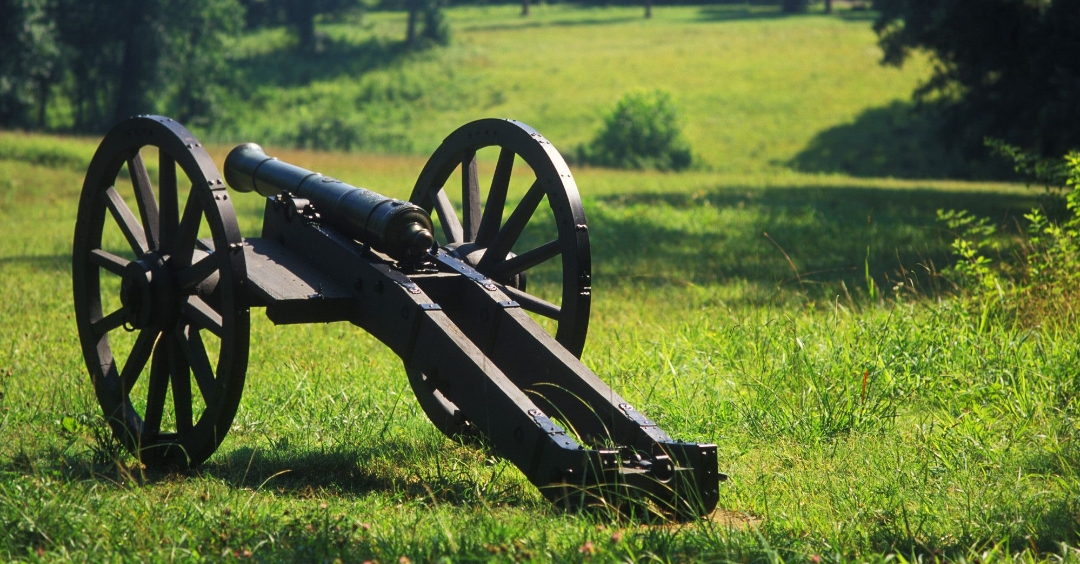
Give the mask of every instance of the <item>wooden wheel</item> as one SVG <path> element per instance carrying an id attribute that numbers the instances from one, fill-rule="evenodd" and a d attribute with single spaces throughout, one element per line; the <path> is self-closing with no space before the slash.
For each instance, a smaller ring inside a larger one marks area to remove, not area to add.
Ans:
<path id="1" fill-rule="evenodd" d="M 73 248 L 73 282 L 76 318 L 84 356 L 100 405 L 115 434 L 145 465 L 184 467 L 202 462 L 214 452 L 228 431 L 239 404 L 248 357 L 249 315 L 241 288 L 246 275 L 241 235 L 221 175 L 195 137 L 177 122 L 158 116 L 139 116 L 120 123 L 107 134 L 91 161 L 81 194 Z M 156 183 L 150 180 L 156 164 Z"/>
<path id="2" fill-rule="evenodd" d="M 591 258 L 585 217 L 576 185 L 567 165 L 556 149 L 534 129 L 512 120 L 484 119 L 467 124 L 449 135 L 429 160 L 417 182 L 410 201 L 430 212 L 438 219 L 446 240 L 444 246 L 488 277 L 507 285 L 511 296 L 532 314 L 555 321 L 555 338 L 577 357 L 581 355 L 587 334 L 591 295 Z M 476 154 L 485 148 L 497 148 L 498 161 L 483 203 Z M 506 210 L 514 175 L 527 180 L 528 189 L 507 216 Z M 455 171 L 460 171 L 461 206 L 452 203 L 444 187 Z M 547 289 L 541 287 L 544 281 L 554 282 L 556 287 Z M 543 272 L 546 263 L 555 265 Z"/>
<path id="3" fill-rule="evenodd" d="M 446 239 L 442 246 L 493 280 L 504 284 L 509 295 L 553 333 L 558 343 L 580 358 L 587 334 L 591 296 L 591 257 L 585 216 L 576 184 L 562 156 L 544 137 L 530 127 L 512 120 L 482 119 L 465 125 L 450 134 L 429 159 L 413 190 L 409 201 L 432 213 Z M 422 375 L 410 373 L 410 380 L 421 405 L 438 428 L 453 436 L 463 431 L 461 420 L 453 416 L 456 407 L 422 383 Z M 486 150 L 497 160 L 489 183 L 481 182 L 476 155 Z M 447 184 L 455 174 L 461 179 L 451 184 L 456 192 L 460 188 L 460 204 L 455 204 L 447 194 Z M 522 194 L 515 205 L 513 197 Z"/>

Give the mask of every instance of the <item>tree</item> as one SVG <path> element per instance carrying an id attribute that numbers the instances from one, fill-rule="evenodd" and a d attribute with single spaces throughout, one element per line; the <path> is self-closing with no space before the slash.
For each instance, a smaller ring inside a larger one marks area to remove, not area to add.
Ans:
<path id="1" fill-rule="evenodd" d="M 316 20 L 320 15 L 337 15 L 362 9 L 362 0 L 236 0 L 243 8 L 244 25 L 249 28 L 287 24 L 296 36 L 301 49 L 310 52 L 319 51 L 319 41 L 315 26 Z"/>
<path id="2" fill-rule="evenodd" d="M 163 6 L 160 2 L 136 0 L 128 3 L 127 9 L 118 12 L 113 16 L 123 19 L 122 30 L 123 53 L 120 63 L 114 110 L 110 121 L 115 121 L 133 115 L 151 112 L 153 107 L 152 91 L 157 85 L 165 32 L 162 15 Z"/>
<path id="3" fill-rule="evenodd" d="M 64 94 L 71 104 L 74 112 L 74 129 L 78 131 L 103 131 L 113 122 L 123 55 L 126 49 L 124 39 L 130 32 L 123 27 L 127 24 L 127 17 L 116 17 L 112 10 L 104 9 L 100 2 L 80 0 L 55 0 L 50 3 L 50 15 L 56 26 L 62 57 L 62 65 L 66 76 Z M 125 0 L 113 5 L 116 12 L 126 14 L 131 0 Z M 85 32 L 94 29 L 94 34 Z"/>
<path id="4" fill-rule="evenodd" d="M 901 66 L 913 50 L 927 50 L 934 59 L 934 74 L 915 91 L 915 98 L 924 106 L 940 108 L 945 116 L 944 129 L 963 145 L 981 145 L 984 136 L 998 138 L 1048 156 L 1059 155 L 1080 145 L 1080 68 L 1080 0 L 874 0 L 874 7 L 881 13 L 874 26 L 884 53 L 883 64 Z"/>
<path id="5" fill-rule="evenodd" d="M 278 0 L 284 2 L 284 11 L 288 24 L 296 32 L 301 48 L 310 52 L 318 51 L 318 38 L 315 32 L 315 18 L 320 15 L 336 15 L 360 9 L 361 5 L 360 0 Z"/>
<path id="6" fill-rule="evenodd" d="M 806 12 L 809 4 L 809 0 L 782 0 L 781 5 L 783 13 L 797 13 Z"/>
<path id="7" fill-rule="evenodd" d="M 223 77 L 223 57 L 228 38 L 239 32 L 244 10 L 237 0 L 0 0 L 0 125 L 8 127 L 47 127 L 46 112 L 51 95 L 65 99 L 73 114 L 72 130 L 100 132 L 120 118 L 135 114 L 167 111 L 179 118 L 192 121 L 211 114 Z"/>
<path id="8" fill-rule="evenodd" d="M 243 7 L 235 0 L 53 0 L 55 18 L 65 53 L 65 62 L 72 79 L 70 97 L 75 109 L 75 129 L 85 131 L 100 131 L 126 116 L 145 113 L 166 112 L 181 120 L 194 123 L 213 115 L 214 103 L 224 76 L 224 53 L 227 40 L 238 33 L 243 19 Z"/>
<path id="9" fill-rule="evenodd" d="M 444 45 L 450 42 L 450 32 L 442 11 L 442 0 L 406 0 L 405 5 L 407 12 L 407 22 L 405 44 L 412 48 L 417 47 L 422 39 L 426 42 Z M 418 33 L 417 24 L 421 22 L 421 18 L 423 24 Z"/>
<path id="10" fill-rule="evenodd" d="M 219 116 L 219 103 L 226 85 L 230 80 L 228 64 L 225 57 L 230 39 L 240 32 L 244 23 L 244 13 L 236 0 L 172 0 L 166 4 L 167 10 L 165 16 L 169 21 L 180 22 L 166 37 L 162 71 L 167 78 L 163 93 L 167 114 L 188 125 L 205 125 Z M 192 88 L 191 84 L 202 84 L 200 88 Z"/>
<path id="11" fill-rule="evenodd" d="M 406 34 L 405 43 L 410 46 L 415 45 L 417 33 L 416 33 L 417 23 L 422 2 L 421 0 L 406 0 L 407 19 L 406 26 Z"/>
<path id="12" fill-rule="evenodd" d="M 44 127 L 49 94 L 56 79 L 60 53 L 56 40 L 55 25 L 48 16 L 46 0 L 0 0 L 0 125 L 7 127 L 29 127 L 34 121 L 31 116 L 36 105 L 36 119 L 38 127 Z"/>

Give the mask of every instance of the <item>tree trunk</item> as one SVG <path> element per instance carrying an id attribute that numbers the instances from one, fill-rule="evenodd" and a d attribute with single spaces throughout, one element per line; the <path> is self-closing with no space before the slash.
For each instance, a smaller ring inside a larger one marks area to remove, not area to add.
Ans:
<path id="1" fill-rule="evenodd" d="M 530 4 L 530 0 L 522 0 L 522 7 L 521 16 L 529 16 Z"/>
<path id="2" fill-rule="evenodd" d="M 316 50 L 316 36 L 315 31 L 314 14 L 298 22 L 298 32 L 300 43 L 303 49 L 312 52 Z"/>
<path id="3" fill-rule="evenodd" d="M 311 0 L 290 0 L 286 5 L 286 17 L 290 25 L 295 29 L 301 48 L 306 51 L 313 52 L 317 49 L 315 28 L 316 6 Z"/>
<path id="4" fill-rule="evenodd" d="M 154 69 L 156 45 L 154 41 L 149 2 L 137 1 L 131 3 L 125 41 L 114 112 L 109 122 L 114 122 L 134 115 L 150 112 L 152 108 L 148 107 L 147 91 L 150 86 Z"/>
<path id="5" fill-rule="evenodd" d="M 645 0 L 645 13 L 644 17 L 649 20 L 652 16 L 652 0 Z"/>
<path id="6" fill-rule="evenodd" d="M 406 6 L 408 11 L 407 20 L 406 38 L 405 41 L 406 45 L 411 46 L 415 45 L 416 35 L 416 31 L 419 8 L 419 0 L 406 0 Z"/>
<path id="7" fill-rule="evenodd" d="M 831 0 L 825 0 L 825 12 L 830 15 L 833 11 L 833 1 Z"/>
<path id="8" fill-rule="evenodd" d="M 38 101 L 39 105 L 38 110 L 38 127 L 41 129 L 45 129 L 46 125 L 46 112 L 48 97 L 51 85 L 50 81 L 44 78 L 39 78 L 38 83 Z"/>
<path id="9" fill-rule="evenodd" d="M 782 11 L 786 13 L 801 13 L 807 11 L 808 0 L 782 0 Z"/>

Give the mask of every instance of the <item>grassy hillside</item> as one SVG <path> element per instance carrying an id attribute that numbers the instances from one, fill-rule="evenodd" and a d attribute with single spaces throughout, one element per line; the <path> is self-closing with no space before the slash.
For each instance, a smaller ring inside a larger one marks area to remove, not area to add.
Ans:
<path id="1" fill-rule="evenodd" d="M 783 18 L 751 8 L 658 8 L 653 22 L 639 21 L 639 10 L 539 6 L 534 19 L 521 20 L 512 7 L 451 10 L 456 46 L 383 63 L 366 58 L 404 25 L 396 14 L 372 14 L 362 27 L 330 26 L 331 49 L 352 49 L 354 64 L 375 69 L 360 76 L 336 62 L 293 64 L 277 31 L 243 40 L 254 85 L 248 94 L 274 117 L 239 112 L 210 136 L 282 143 L 303 112 L 346 120 L 409 120 L 390 131 L 413 153 L 425 153 L 459 122 L 483 115 L 511 115 L 533 123 L 560 147 L 587 140 L 601 110 L 629 88 L 662 83 L 674 92 L 688 118 L 687 135 L 715 169 L 678 174 L 576 169 L 593 241 L 595 306 L 584 362 L 674 437 L 718 443 L 721 469 L 729 474 L 716 515 L 695 524 L 644 525 L 601 514 L 565 514 L 548 505 L 514 467 L 489 453 L 444 440 L 420 412 L 396 356 L 360 330 L 339 324 L 275 327 L 255 310 L 247 387 L 236 421 L 220 450 L 199 470 L 180 474 L 142 470 L 109 440 L 89 383 L 72 319 L 70 245 L 83 171 L 98 140 L 0 133 L 0 418 L 0 559 L 39 561 L 192 561 L 254 558 L 267 561 L 782 561 L 1077 560 L 1080 507 L 1079 342 L 1074 328 L 982 321 L 939 277 L 951 237 L 933 221 L 936 208 L 966 208 L 1007 224 L 1035 200 L 1016 185 L 902 178 L 895 160 L 866 164 L 877 151 L 893 158 L 907 126 L 892 109 L 917 79 L 919 69 L 881 70 L 867 22 L 817 16 Z M 277 157 L 400 197 L 407 196 L 425 156 L 272 149 Z M 793 171 L 790 161 L 838 164 L 836 150 L 857 148 L 854 174 Z M 254 236 L 262 219 L 259 197 L 233 197 L 243 233 Z M 369 113 L 358 113 L 357 92 L 378 84 Z M 912 152 L 921 178 L 936 170 L 924 152 Z M 418 95 L 389 100 L 403 76 Z M 602 37 L 640 47 L 611 50 Z M 872 145 L 876 130 L 898 145 Z M 219 165 L 229 146 L 210 147 Z"/>
<path id="2" fill-rule="evenodd" d="M 460 8 L 447 12 L 454 34 L 452 47 L 413 54 L 402 52 L 399 43 L 405 21 L 400 13 L 372 13 L 357 23 L 324 26 L 325 50 L 317 55 L 296 54 L 282 29 L 242 38 L 233 64 L 237 78 L 223 119 L 206 127 L 214 139 L 249 140 L 321 148 L 348 148 L 428 154 L 452 128 L 479 117 L 509 117 L 529 123 L 567 149 L 589 140 L 599 126 L 602 115 L 628 90 L 662 88 L 672 91 L 684 117 L 687 138 L 706 164 L 721 172 L 775 171 L 791 164 L 813 171 L 867 172 L 879 176 L 922 177 L 946 175 L 953 164 L 927 134 L 907 122 L 904 102 L 928 69 L 920 59 L 900 70 L 879 66 L 881 54 L 864 12 L 844 12 L 844 16 L 811 15 L 783 18 L 774 7 L 716 6 L 659 8 L 651 21 L 642 19 L 639 8 L 583 8 L 567 5 L 540 5 L 529 18 L 520 18 L 514 6 Z M 811 154 L 793 162 L 817 138 Z M 819 137 L 839 127 L 832 137 Z"/>

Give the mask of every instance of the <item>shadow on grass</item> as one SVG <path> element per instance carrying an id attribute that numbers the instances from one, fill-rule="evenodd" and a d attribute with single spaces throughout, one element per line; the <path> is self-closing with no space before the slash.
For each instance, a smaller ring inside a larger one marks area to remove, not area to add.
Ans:
<path id="1" fill-rule="evenodd" d="M 628 286 L 673 286 L 745 284 L 758 290 L 764 304 L 775 299 L 778 291 L 807 294 L 816 299 L 868 290 L 867 270 L 878 289 L 892 287 L 901 279 L 915 277 L 922 293 L 935 293 L 941 281 L 936 274 L 953 260 L 949 248 L 952 237 L 936 219 L 937 209 L 964 209 L 997 223 L 1006 232 L 1014 232 L 1023 214 L 1042 202 L 1040 191 L 1005 193 L 988 190 L 951 191 L 927 188 L 846 187 L 811 185 L 799 187 L 712 186 L 695 192 L 667 193 L 642 192 L 610 195 L 585 200 L 590 229 L 594 283 L 597 288 Z M 70 272 L 70 256 L 62 254 L 0 257 L 0 268 L 16 268 L 44 272 Z M 536 281 L 560 285 L 557 271 L 536 273 Z M 528 240 L 528 230 L 522 242 L 525 248 L 537 247 L 547 240 Z"/>
<path id="2" fill-rule="evenodd" d="M 595 26 L 619 24 L 642 21 L 644 17 L 616 17 L 614 18 L 599 18 L 565 19 L 546 21 L 529 20 L 523 19 L 519 22 L 499 24 L 469 26 L 463 25 L 463 29 L 482 32 L 514 30 L 549 27 L 566 27 Z"/>
<path id="3" fill-rule="evenodd" d="M 18 266 L 23 267 L 35 272 L 70 272 L 71 268 L 71 254 L 60 254 L 58 255 L 20 255 L 16 256 L 0 257 L 0 269 L 4 269 L 10 266 Z"/>
<path id="4" fill-rule="evenodd" d="M 305 52 L 292 46 L 246 58 L 238 62 L 237 68 L 242 69 L 235 82 L 246 87 L 253 85 L 270 85 L 284 87 L 303 85 L 320 80 L 327 80 L 344 76 L 358 76 L 379 69 L 389 67 L 412 52 L 403 42 L 373 38 L 358 44 L 326 38 L 322 42 L 322 48 L 316 53 Z"/>
<path id="5" fill-rule="evenodd" d="M 437 436 L 431 440 L 409 441 L 392 438 L 369 440 L 362 446 L 343 446 L 324 448 L 280 444 L 265 448 L 242 447 L 228 452 L 220 452 L 195 469 L 144 468 L 116 442 L 108 452 L 97 446 L 48 446 L 39 451 L 18 451 L 8 457 L 0 457 L 0 473 L 62 475 L 70 481 L 93 481 L 112 488 L 125 488 L 134 485 L 168 484 L 198 476 L 210 476 L 234 487 L 275 492 L 279 495 L 302 498 L 318 496 L 323 492 L 358 497 L 374 493 L 387 496 L 440 504 L 479 506 L 547 504 L 531 485 L 514 477 L 521 475 L 513 465 L 484 450 L 461 446 Z"/>
<path id="6" fill-rule="evenodd" d="M 799 13 L 786 13 L 775 3 L 751 2 L 739 4 L 714 4 L 701 7 L 698 13 L 698 21 L 705 22 L 714 22 L 790 18 L 811 16 L 816 17 L 829 17 L 829 15 L 819 11 L 815 11 Z M 850 21 L 871 21 L 877 18 L 877 12 L 865 9 L 841 9 L 837 8 L 831 16 Z"/>
<path id="7" fill-rule="evenodd" d="M 709 23 L 714 22 L 771 19 L 806 16 L 812 14 L 795 14 L 782 12 L 778 6 L 728 5 L 711 5 L 702 7 L 698 12 L 697 21 Z"/>
<path id="8" fill-rule="evenodd" d="M 839 125 L 819 132 L 801 152 L 785 164 L 798 171 L 821 173 L 838 173 L 861 177 L 889 177 L 911 179 L 951 178 L 973 179 L 1011 178 L 1009 167 L 992 159 L 982 152 L 966 154 L 947 143 L 941 135 L 940 122 L 933 112 L 920 110 L 910 103 L 897 101 L 883 107 L 868 109 L 858 116 L 853 123 Z"/>
<path id="9" fill-rule="evenodd" d="M 596 287 L 625 284 L 666 285 L 701 285 L 745 282 L 763 289 L 785 287 L 813 295 L 818 287 L 830 298 L 847 289 L 868 288 L 867 269 L 878 288 L 889 288 L 907 273 L 918 275 L 922 293 L 933 292 L 936 273 L 950 261 L 949 245 L 953 237 L 936 222 L 936 209 L 965 209 L 1008 226 L 1037 203 L 1036 194 L 1010 194 L 988 191 L 954 192 L 938 190 L 815 186 L 764 188 L 720 187 L 694 194 L 635 193 L 602 197 L 591 207 L 587 201 Z"/>
<path id="10" fill-rule="evenodd" d="M 1069 556 L 1061 551 L 1068 545 L 1075 543 L 1079 529 L 1075 515 L 1075 502 L 1063 499 L 1056 499 L 1046 503 L 1042 509 L 1025 514 L 1021 519 L 1016 513 L 991 508 L 988 515 L 971 515 L 971 525 L 979 522 L 994 525 L 972 526 L 973 532 L 936 539 L 926 526 L 932 524 L 911 514 L 895 511 L 889 523 L 870 535 L 868 539 L 874 551 L 903 555 L 911 562 L 991 561 L 1027 550 L 1045 559 L 1050 555 Z M 998 529 L 992 538 L 987 536 L 988 529 Z"/>
<path id="11" fill-rule="evenodd" d="M 835 12 L 835 15 L 840 18 L 847 21 L 868 22 L 876 20 L 878 17 L 878 12 L 864 8 L 854 8 L 849 10 L 839 10 Z"/>
<path id="12" fill-rule="evenodd" d="M 270 449 L 241 448 L 224 455 L 219 455 L 199 468 L 199 472 L 211 475 L 234 486 L 275 491 L 282 495 L 306 497 L 325 490 L 348 495 L 360 496 L 374 492 L 416 500 L 463 505 L 503 504 L 519 505 L 541 501 L 526 489 L 527 484 L 504 478 L 518 474 L 505 460 L 486 466 L 483 451 L 461 447 L 442 441 L 418 443 L 391 439 L 372 441 L 364 446 L 327 449 L 310 449 L 287 446 Z"/>

